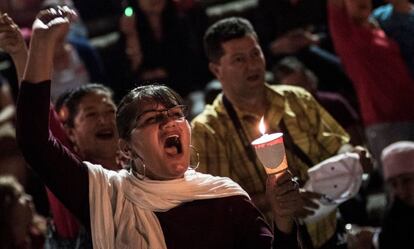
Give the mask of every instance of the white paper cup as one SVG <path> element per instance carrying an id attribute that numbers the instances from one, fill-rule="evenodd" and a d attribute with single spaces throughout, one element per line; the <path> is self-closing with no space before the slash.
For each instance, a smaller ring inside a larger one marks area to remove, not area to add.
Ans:
<path id="1" fill-rule="evenodd" d="M 256 153 L 258 157 L 265 169 L 268 175 L 282 173 L 280 172 L 286 171 L 288 167 L 283 140 L 283 133 L 273 133 L 271 134 L 266 134 L 255 140 L 252 143 L 255 149 Z"/>

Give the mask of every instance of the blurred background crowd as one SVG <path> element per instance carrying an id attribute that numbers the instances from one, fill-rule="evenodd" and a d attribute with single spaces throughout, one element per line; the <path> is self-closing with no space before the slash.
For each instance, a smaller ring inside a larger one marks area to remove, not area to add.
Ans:
<path id="1" fill-rule="evenodd" d="M 345 47 L 359 46 L 350 38 L 340 37 L 348 45 L 334 44 L 332 36 L 338 36 L 338 32 L 330 29 L 326 0 L 0 0 L 0 14 L 7 13 L 19 27 L 24 39 L 29 42 L 31 34 L 31 26 L 39 10 L 58 5 L 69 5 L 77 11 L 78 17 L 55 52 L 51 99 L 62 122 L 66 122 L 68 118 L 67 107 L 63 106 L 72 90 L 88 83 L 100 83 L 112 90 L 114 104 L 130 90 L 140 84 L 163 83 L 177 91 L 185 100 L 190 107 L 190 119 L 200 113 L 207 104 L 211 104 L 217 94 L 221 92 L 221 86 L 211 73 L 203 47 L 203 36 L 208 26 L 221 18 L 232 16 L 241 16 L 251 21 L 257 32 L 267 63 L 266 81 L 270 84 L 288 84 L 301 86 L 310 92 L 315 98 L 350 134 L 352 143 L 367 145 L 379 165 L 381 150 L 392 142 L 413 139 L 414 130 L 409 127 L 410 136 L 398 138 L 391 141 L 381 137 L 379 133 L 394 134 L 389 130 L 381 130 L 376 124 L 392 121 L 380 116 L 374 107 L 369 107 L 364 103 L 367 98 L 388 99 L 379 95 L 378 90 L 387 95 L 387 89 L 374 89 L 375 85 L 371 83 L 370 88 L 359 87 L 360 82 L 369 79 L 353 67 L 352 48 Z M 30 235 L 38 245 L 41 234 L 50 234 L 46 229 L 51 210 L 45 189 L 40 180 L 27 168 L 15 140 L 15 105 L 18 92 L 18 79 L 16 69 L 10 55 L 0 50 L 0 177 L 11 174 L 15 179 L 6 177 L 0 179 L 0 188 L 16 188 L 13 190 L 0 190 L 0 196 L 12 191 L 17 201 L 28 194 L 34 197 L 28 201 L 34 203 L 33 210 L 38 213 L 24 219 L 33 219 Z M 369 19 L 373 19 L 398 44 L 411 81 L 414 85 L 414 9 L 409 1 L 393 0 L 389 3 L 376 0 L 368 8 Z M 351 210 L 359 205 L 344 208 L 344 214 L 355 227 L 381 226 L 387 202 L 387 194 L 381 171 L 372 174 L 361 190 L 358 203 L 363 203 L 363 216 Z M 353 57 L 367 65 L 381 63 L 385 69 L 394 63 L 393 57 L 383 61 L 369 61 L 375 57 Z M 389 21 L 391 4 L 397 6 L 405 4 L 401 11 L 398 24 Z M 407 103 L 383 102 L 385 108 L 410 109 Z M 399 87 L 398 76 L 386 82 L 390 88 Z M 1 227 L 0 241 L 9 229 Z M 5 216 L 2 202 L 1 221 L 11 217 Z M 5 197 L 1 196 L 0 201 L 7 201 Z"/>

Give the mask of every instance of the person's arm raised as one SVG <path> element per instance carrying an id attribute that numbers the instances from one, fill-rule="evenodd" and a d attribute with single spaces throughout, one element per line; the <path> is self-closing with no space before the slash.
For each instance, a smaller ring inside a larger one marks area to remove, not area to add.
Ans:
<path id="1" fill-rule="evenodd" d="M 50 91 L 50 76 L 52 69 L 54 47 L 58 39 L 63 39 L 68 27 L 70 15 L 73 12 L 69 9 L 60 8 L 56 10 L 42 11 L 35 22 L 31 45 L 29 51 L 29 57 L 20 90 L 17 105 L 17 121 L 16 130 L 17 140 L 24 156 L 29 165 L 33 168 L 43 181 L 71 212 L 79 218 L 88 230 L 90 225 L 89 221 L 88 180 L 88 170 L 82 161 L 61 144 L 51 133 L 49 129 Z"/>
<path id="2" fill-rule="evenodd" d="M 63 7 L 58 9 L 49 9 L 41 11 L 33 24 L 33 31 L 26 68 L 22 80 L 33 83 L 38 83 L 50 79 L 53 66 L 53 59 L 55 47 L 59 40 L 64 39 L 68 29 L 69 29 L 70 19 L 75 15 L 75 12 L 67 7 Z"/>
<path id="3" fill-rule="evenodd" d="M 23 37 L 18 26 L 14 22 L 8 15 L 7 13 L 1 14 L 0 12 L 0 48 L 10 55 L 16 68 L 19 84 L 22 79 L 27 59 L 27 47 Z"/>

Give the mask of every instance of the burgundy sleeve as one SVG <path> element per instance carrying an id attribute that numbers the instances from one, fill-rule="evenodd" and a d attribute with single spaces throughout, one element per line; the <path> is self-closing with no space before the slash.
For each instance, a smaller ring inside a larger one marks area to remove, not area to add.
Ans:
<path id="1" fill-rule="evenodd" d="M 263 216 L 250 200 L 245 197 L 234 199 L 238 202 L 235 206 L 239 207 L 234 210 L 234 217 L 237 233 L 240 237 L 236 240 L 241 244 L 235 246 L 235 248 L 272 248 L 273 236 L 272 232 L 270 228 L 266 222 Z"/>
<path id="2" fill-rule="evenodd" d="M 272 248 L 277 249 L 283 249 L 298 248 L 297 233 L 296 226 L 291 234 L 286 234 L 278 230 L 274 224 L 273 229 L 273 235 L 269 226 L 264 219 L 263 215 L 261 214 L 250 200 L 244 199 L 242 204 L 237 205 L 240 207 L 239 213 L 236 213 L 235 218 L 236 220 L 241 218 L 244 221 L 240 223 L 238 227 L 243 230 L 240 240 L 244 243 L 236 248 L 267 248 L 270 240 L 272 244 Z"/>
<path id="3" fill-rule="evenodd" d="M 50 89 L 50 81 L 45 81 L 37 84 L 33 84 L 26 82 L 22 82 L 17 103 L 17 123 L 16 130 L 17 140 L 24 156 L 29 165 L 35 170 L 47 186 L 72 213 L 79 218 L 82 223 L 90 230 L 88 193 L 89 195 L 88 169 L 80 160 L 56 139 L 49 130 Z"/>
<path id="4" fill-rule="evenodd" d="M 297 231 L 296 224 L 294 227 L 291 233 L 292 234 L 287 234 L 279 230 L 275 224 L 273 224 L 273 231 L 274 235 L 273 248 L 274 248 L 280 249 L 299 248 L 298 242 L 297 239 Z"/>

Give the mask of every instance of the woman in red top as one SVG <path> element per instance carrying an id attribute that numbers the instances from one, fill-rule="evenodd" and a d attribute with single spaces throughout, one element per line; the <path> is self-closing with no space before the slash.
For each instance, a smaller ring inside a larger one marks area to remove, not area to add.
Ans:
<path id="1" fill-rule="evenodd" d="M 379 161 L 379 156 L 383 148 L 393 142 L 400 140 L 414 140 L 414 113 L 411 108 L 414 104 L 414 79 L 410 76 L 408 68 L 403 60 L 397 43 L 386 36 L 385 32 L 374 22 L 370 18 L 372 4 L 370 0 L 329 0 L 328 9 L 330 30 L 336 51 L 340 57 L 347 73 L 353 82 L 358 98 L 363 121 L 366 131 L 367 139 L 374 157 Z"/>

